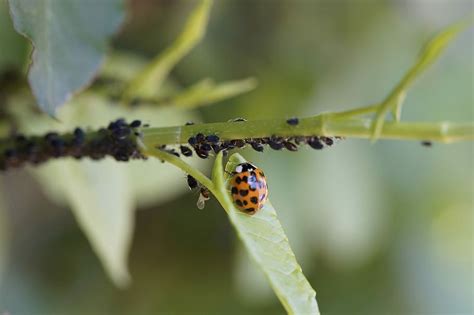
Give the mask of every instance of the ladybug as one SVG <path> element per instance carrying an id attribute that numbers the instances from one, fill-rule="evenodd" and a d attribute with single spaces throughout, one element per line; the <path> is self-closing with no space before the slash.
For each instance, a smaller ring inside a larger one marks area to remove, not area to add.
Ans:
<path id="1" fill-rule="evenodd" d="M 241 211 L 252 216 L 254 214 L 263 207 L 268 198 L 268 188 L 265 176 L 262 170 L 248 162 L 244 163 L 238 164 L 233 172 L 230 184 L 232 197 L 235 203 Z"/>

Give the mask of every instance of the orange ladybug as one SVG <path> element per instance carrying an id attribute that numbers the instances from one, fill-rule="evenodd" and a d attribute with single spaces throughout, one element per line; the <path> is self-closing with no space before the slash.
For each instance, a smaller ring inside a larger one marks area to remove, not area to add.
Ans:
<path id="1" fill-rule="evenodd" d="M 244 163 L 238 164 L 232 174 L 232 178 L 230 183 L 232 198 L 239 209 L 243 212 L 250 215 L 254 214 L 263 207 L 268 198 L 268 188 L 265 176 L 262 170 L 248 162 Z"/>

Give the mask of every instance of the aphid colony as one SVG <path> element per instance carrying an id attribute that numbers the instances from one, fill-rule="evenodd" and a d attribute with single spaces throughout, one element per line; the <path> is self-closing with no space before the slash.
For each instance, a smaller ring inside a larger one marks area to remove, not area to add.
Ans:
<path id="1" fill-rule="evenodd" d="M 222 140 L 216 134 L 205 135 L 201 132 L 188 139 L 188 146 L 184 145 L 179 146 L 180 153 L 173 149 L 166 146 L 161 146 L 160 149 L 179 157 L 181 152 L 183 156 L 189 157 L 193 155 L 193 149 L 197 156 L 203 159 L 207 158 L 212 154 L 216 154 L 222 150 L 225 155 L 230 149 L 243 148 L 249 145 L 257 152 L 264 152 L 265 145 L 274 150 L 280 150 L 285 149 L 289 151 L 297 151 L 300 145 L 308 145 L 312 148 L 318 150 L 323 149 L 324 147 L 333 145 L 335 141 L 341 139 L 341 137 L 307 136 L 287 137 L 282 137 L 276 136 L 257 138 L 226 140 Z M 299 118 L 291 118 L 287 120 L 287 124 L 291 126 L 296 126 L 299 122 Z M 246 121 L 242 117 L 232 120 L 232 122 L 239 122 Z M 186 125 L 192 125 L 192 122 L 187 122 Z"/>
<path id="2" fill-rule="evenodd" d="M 72 157 L 78 159 L 85 157 L 91 158 L 95 160 L 101 159 L 107 156 L 111 156 L 118 161 L 127 161 L 130 159 L 145 159 L 136 146 L 136 142 L 133 138 L 139 135 L 136 129 L 141 126 L 141 122 L 136 120 L 128 124 L 122 118 L 110 123 L 107 128 L 101 128 L 97 132 L 89 134 L 87 137 L 83 129 L 77 128 L 71 133 L 61 135 L 55 132 L 51 132 L 42 137 L 37 136 L 29 137 L 19 134 L 9 139 L 0 142 L 0 147 L 4 148 L 3 152 L 0 156 L 0 170 L 5 170 L 11 168 L 20 167 L 26 163 L 39 164 L 44 162 L 52 158 L 67 157 Z"/>
<path id="3" fill-rule="evenodd" d="M 266 144 L 274 150 L 280 150 L 285 149 L 291 151 L 297 151 L 299 145 L 306 144 L 315 149 L 319 150 L 327 146 L 333 145 L 335 140 L 341 139 L 338 137 L 300 136 L 296 137 L 280 137 L 276 136 L 260 138 L 242 139 L 227 140 L 223 141 L 216 134 L 205 135 L 201 132 L 188 139 L 188 146 L 184 145 L 179 145 L 179 150 L 181 154 L 187 157 L 193 156 L 193 150 L 197 156 L 204 159 L 221 151 L 225 154 L 230 150 L 236 148 L 242 148 L 249 145 L 258 152 L 262 152 Z M 232 177 L 230 182 L 231 190 L 230 192 L 237 207 L 243 212 L 252 215 L 262 208 L 268 197 L 268 188 L 263 171 L 250 163 L 244 163 L 237 165 L 232 173 Z M 198 209 L 203 209 L 206 201 L 210 199 L 210 192 L 190 175 L 187 175 L 188 186 L 193 190 L 199 188 L 200 193 L 197 204 Z M 180 158 L 180 153 L 173 149 L 163 145 L 158 148 L 176 156 Z M 299 124 L 299 118 L 291 118 L 286 121 L 288 125 L 295 126 Z M 242 117 L 231 121 L 234 122 L 239 122 L 246 121 Z M 194 124 L 191 122 L 187 122 L 186 126 Z"/>

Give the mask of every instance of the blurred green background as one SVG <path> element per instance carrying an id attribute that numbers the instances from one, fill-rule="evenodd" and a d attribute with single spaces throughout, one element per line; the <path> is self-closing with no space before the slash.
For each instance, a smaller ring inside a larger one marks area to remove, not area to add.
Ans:
<path id="1" fill-rule="evenodd" d="M 268 151 L 263 154 L 247 151 L 243 154 L 266 171 L 269 183 L 271 198 L 305 274 L 316 291 L 320 310 L 326 314 L 470 314 L 474 312 L 474 211 L 474 143 L 435 144 L 430 149 L 409 141 L 380 141 L 373 145 L 364 140 L 349 139 L 321 152 L 304 148 L 298 153 Z M 0 310 L 13 314 L 283 314 L 283 309 L 262 276 L 241 248 L 223 210 L 212 199 L 202 212 L 194 206 L 199 195 L 188 191 L 184 175 L 156 162 L 156 182 L 141 180 L 150 174 L 137 173 L 132 184 L 140 187 L 135 229 L 129 263 L 133 282 L 128 289 L 120 290 L 113 286 L 67 206 L 52 200 L 39 179 L 26 170 L 2 173 L 2 195 L 5 211 L 0 211 Z M 325 111 L 335 111 L 373 103 L 383 98 L 411 65 L 421 47 L 436 31 L 473 11 L 472 0 L 396 1 L 340 0 L 336 1 L 270 0 L 257 1 L 225 0 L 215 2 L 205 40 L 172 71 L 172 80 L 183 86 L 189 86 L 205 76 L 221 81 L 254 76 L 260 84 L 253 92 L 189 113 L 169 112 L 161 124 L 181 124 L 190 119 L 206 122 L 223 121 L 237 117 L 255 119 L 312 115 Z M 472 28 L 460 36 L 436 65 L 425 74 L 409 93 L 402 117 L 408 121 L 473 121 L 474 32 Z M 129 12 L 127 22 L 113 41 L 113 49 L 151 58 L 166 47 L 179 33 L 195 1 L 134 0 L 128 2 Z M 24 40 L 13 32 L 6 7 L 4 0 L 0 4 L 0 71 L 13 67 L 23 67 L 27 49 Z M 209 170 L 210 163 L 202 163 L 200 168 Z M 170 179 L 159 178 L 165 169 Z"/>

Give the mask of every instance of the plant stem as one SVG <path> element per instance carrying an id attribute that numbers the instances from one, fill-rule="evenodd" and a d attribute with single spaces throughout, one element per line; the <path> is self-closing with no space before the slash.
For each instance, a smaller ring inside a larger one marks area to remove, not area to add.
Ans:
<path id="1" fill-rule="evenodd" d="M 153 146 L 149 147 L 140 143 L 140 148 L 142 153 L 148 156 L 152 156 L 169 163 L 174 165 L 179 168 L 184 172 L 192 176 L 199 182 L 203 185 L 207 187 L 210 191 L 214 193 L 214 185 L 212 181 L 205 175 L 194 167 L 183 161 L 184 160 L 164 151 L 159 150 L 154 148 Z"/>
<path id="2" fill-rule="evenodd" d="M 283 137 L 302 136 L 335 136 L 361 138 L 369 139 L 372 135 L 372 120 L 366 119 L 341 119 L 347 112 L 336 114 L 323 114 L 308 118 L 300 119 L 298 125 L 294 126 L 287 124 L 286 120 L 282 119 L 200 124 L 197 125 L 142 129 L 143 135 L 143 142 L 150 147 L 166 144 L 180 144 L 187 143 L 188 139 L 198 133 L 206 135 L 217 135 L 223 140 L 270 137 L 275 136 Z M 441 122 L 434 123 L 414 122 L 386 122 L 383 127 L 380 138 L 385 139 L 416 140 L 438 141 L 444 143 L 449 143 L 459 141 L 474 140 L 474 123 L 463 123 Z"/>

